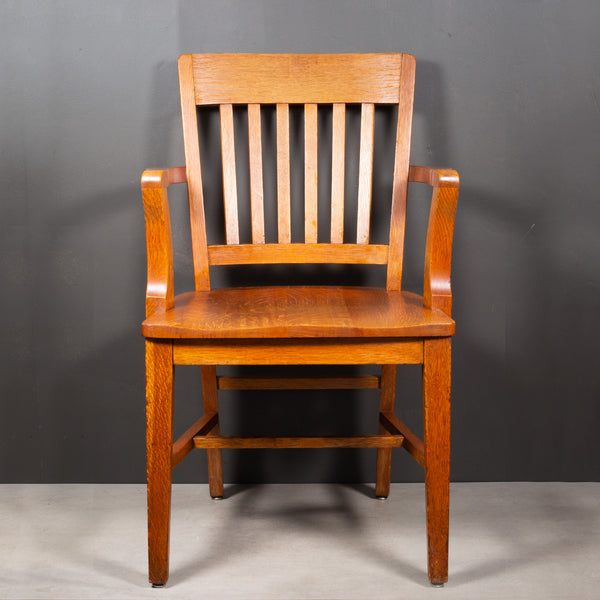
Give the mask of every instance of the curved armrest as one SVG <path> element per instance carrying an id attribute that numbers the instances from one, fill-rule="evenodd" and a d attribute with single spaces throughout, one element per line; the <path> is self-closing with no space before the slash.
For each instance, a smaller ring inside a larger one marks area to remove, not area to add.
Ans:
<path id="1" fill-rule="evenodd" d="M 431 168 L 411 165 L 409 172 L 409 181 L 425 183 L 433 187 L 432 199 L 426 243 L 425 262 L 424 289 L 423 298 L 426 307 L 440 309 L 450 316 L 452 307 L 452 296 L 450 278 L 453 233 L 459 186 L 459 176 L 455 170 Z"/>
<path id="2" fill-rule="evenodd" d="M 170 218 L 167 191 L 167 187 L 172 184 L 186 182 L 186 175 L 185 166 L 161 170 L 147 170 L 142 173 L 141 183 L 146 229 L 147 257 L 147 268 L 146 313 L 147 317 L 159 310 L 167 310 L 173 306 L 174 289 L 173 280 L 173 259 Z"/>

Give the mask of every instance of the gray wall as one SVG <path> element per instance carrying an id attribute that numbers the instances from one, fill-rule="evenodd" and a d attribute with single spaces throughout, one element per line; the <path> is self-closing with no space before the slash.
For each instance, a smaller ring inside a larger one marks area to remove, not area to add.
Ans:
<path id="1" fill-rule="evenodd" d="M 132 482 L 144 479 L 144 397 L 143 344 L 139 332 L 144 306 L 145 250 L 139 179 L 144 167 L 183 165 L 175 57 L 184 52 L 227 51 L 318 52 L 407 51 L 417 56 L 416 103 L 412 163 L 456 167 L 462 180 L 455 238 L 453 284 L 457 330 L 454 347 L 453 408 L 453 478 L 457 480 L 597 480 L 600 474 L 600 370 L 599 365 L 600 253 L 598 185 L 600 158 L 600 4 L 597 0 L 508 2 L 491 0 L 399 1 L 120 1 L 97 2 L 24 0 L 3 2 L 0 11 L 0 168 L 1 180 L 0 257 L 1 359 L 0 478 L 6 482 Z M 226 452 L 226 478 L 230 481 L 372 481 L 373 451 Z M 270 426 L 301 427 L 320 416 L 330 421 L 346 405 L 350 412 L 340 428 L 373 421 L 374 395 L 314 394 L 301 416 L 302 399 L 295 394 L 256 396 L 243 403 L 233 392 L 223 397 L 224 416 L 233 429 L 251 430 L 259 413 Z M 178 374 L 178 430 L 199 415 L 198 369 L 182 368 Z M 408 366 L 399 374 L 399 415 L 420 428 L 419 370 Z M 191 281 L 186 222 L 175 207 L 177 287 L 182 290 Z M 204 456 L 199 452 L 176 470 L 178 481 L 206 480 Z M 395 481 L 418 480 L 422 475 L 406 455 L 396 454 L 393 474 Z M 417 189 L 409 216 L 417 226 L 423 219 L 423 195 Z M 407 276 L 408 285 L 420 285 L 419 259 Z M 172 197 L 175 205 L 186 202 L 181 191 Z"/>

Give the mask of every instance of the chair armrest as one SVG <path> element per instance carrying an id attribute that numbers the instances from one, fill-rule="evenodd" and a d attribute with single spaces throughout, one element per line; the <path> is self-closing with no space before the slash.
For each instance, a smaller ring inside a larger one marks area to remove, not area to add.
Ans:
<path id="1" fill-rule="evenodd" d="M 173 260 L 171 230 L 167 191 L 168 185 L 186 182 L 186 175 L 185 166 L 161 170 L 147 170 L 142 173 L 141 184 L 146 228 L 147 264 L 146 315 L 148 317 L 159 310 L 163 311 L 167 310 L 173 306 L 174 292 Z"/>
<path id="2" fill-rule="evenodd" d="M 433 187 L 432 199 L 426 243 L 424 285 L 423 298 L 426 307 L 440 309 L 450 316 L 452 308 L 452 297 L 450 277 L 451 271 L 451 260 L 453 233 L 459 186 L 459 176 L 455 170 L 432 168 L 411 165 L 409 172 L 409 181 L 425 183 Z"/>

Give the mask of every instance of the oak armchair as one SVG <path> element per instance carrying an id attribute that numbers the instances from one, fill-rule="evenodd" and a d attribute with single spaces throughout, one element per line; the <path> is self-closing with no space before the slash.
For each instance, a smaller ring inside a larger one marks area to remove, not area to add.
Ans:
<path id="1" fill-rule="evenodd" d="M 207 449 L 210 496 L 224 495 L 221 448 L 377 447 L 376 496 L 385 498 L 389 494 L 392 447 L 404 447 L 425 470 L 429 580 L 437 586 L 447 581 L 450 423 L 450 342 L 456 328 L 451 317 L 450 259 L 459 182 L 456 171 L 409 165 L 415 58 L 405 54 L 306 55 L 201 54 L 181 56 L 178 61 L 186 167 L 144 171 L 142 185 L 147 237 L 148 273 L 145 320 L 141 330 L 146 339 L 147 462 L 150 583 L 164 586 L 168 577 L 171 470 L 194 448 Z M 368 435 L 317 437 L 240 437 L 220 434 L 217 393 L 219 389 L 268 389 L 357 387 L 380 389 L 379 433 Z M 295 286 L 211 289 L 209 267 L 219 264 L 336 263 L 387 265 L 387 287 Z M 375 245 L 370 240 L 375 107 L 381 104 L 398 106 L 389 242 Z M 225 244 L 207 243 L 196 107 L 219 106 L 223 188 Z M 423 296 L 401 289 L 407 192 L 408 182 L 425 183 L 433 188 L 426 244 Z M 174 297 L 172 244 L 167 189 L 182 182 L 188 187 L 195 284 L 195 290 Z M 373 376 L 298 378 L 218 377 L 218 365 L 250 365 L 327 364 L 364 364 L 380 366 L 380 373 Z M 201 366 L 204 413 L 178 440 L 173 441 L 173 389 L 174 365 Z M 352 244 L 344 241 L 346 104 L 359 104 L 361 113 L 356 236 Z M 290 104 L 304 106 L 304 240 L 292 240 L 290 175 Z M 423 441 L 393 414 L 397 364 L 423 364 Z M 277 232 L 265 229 L 261 110 L 263 105 L 276 106 Z M 250 186 L 251 242 L 241 242 L 238 204 L 246 199 L 239 194 L 236 173 L 233 109 L 247 111 Z M 319 110 L 331 110 L 331 194 L 328 232 L 319 231 L 318 186 Z"/>

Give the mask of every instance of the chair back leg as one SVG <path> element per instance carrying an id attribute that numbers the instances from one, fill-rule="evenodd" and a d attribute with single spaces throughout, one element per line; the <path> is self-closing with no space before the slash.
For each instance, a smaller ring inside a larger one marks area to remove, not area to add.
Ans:
<path id="1" fill-rule="evenodd" d="M 375 494 L 377 498 L 386 498 L 389 496 L 391 477 L 392 448 L 379 448 L 377 452 L 376 483 Z M 380 413 L 394 413 L 396 378 L 396 365 L 382 365 L 381 377 L 380 408 Z M 385 433 L 386 429 L 380 424 L 379 431 L 380 434 Z"/>
<path id="2" fill-rule="evenodd" d="M 209 491 L 212 498 L 216 499 L 224 496 L 222 457 L 221 449 L 216 448 L 214 449 L 207 449 Z M 217 385 L 216 366 L 202 366 L 201 371 L 204 414 L 218 413 Z M 220 432 L 218 424 L 209 435 L 219 435 Z"/>

